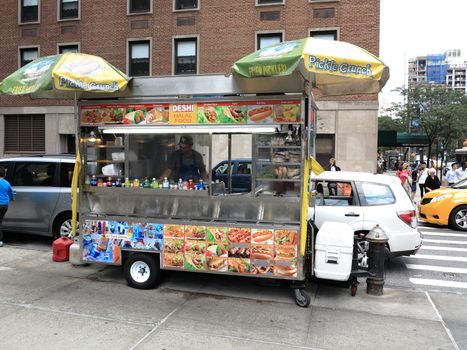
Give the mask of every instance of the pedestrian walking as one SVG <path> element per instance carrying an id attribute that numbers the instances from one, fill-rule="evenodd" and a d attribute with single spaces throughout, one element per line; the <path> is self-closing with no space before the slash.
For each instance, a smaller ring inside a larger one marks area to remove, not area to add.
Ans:
<path id="1" fill-rule="evenodd" d="M 425 182 L 428 176 L 428 169 L 426 168 L 426 164 L 425 162 L 421 162 L 420 164 L 419 175 L 418 181 L 420 190 L 420 198 L 423 198 L 425 190 Z"/>
<path id="2" fill-rule="evenodd" d="M 454 163 L 451 165 L 451 169 L 446 172 L 446 181 L 447 181 L 449 186 L 453 185 L 456 181 L 457 183 L 457 177 L 456 173 L 457 165 L 458 164 Z"/>
<path id="3" fill-rule="evenodd" d="M 463 180 L 463 179 L 467 178 L 467 162 L 463 162 L 460 168 L 456 170 L 457 181 Z"/>
<path id="4" fill-rule="evenodd" d="M 430 168 L 428 172 L 429 176 L 427 178 L 425 182 L 425 189 L 427 192 L 427 193 L 440 188 L 441 187 L 441 183 L 437 175 L 436 174 L 436 169 L 434 168 Z"/>
<path id="5" fill-rule="evenodd" d="M 413 162 L 412 166 L 411 179 L 412 177 L 411 192 L 411 197 L 412 201 L 414 201 L 417 189 L 417 184 L 419 176 L 419 172 L 417 168 L 417 164 Z"/>
<path id="6" fill-rule="evenodd" d="M 410 194 L 411 190 L 411 175 L 409 170 L 408 169 L 408 163 L 404 162 L 403 164 L 399 166 L 397 173 L 396 171 L 396 175 L 400 180 L 405 190 Z"/>
<path id="7" fill-rule="evenodd" d="M 6 173 L 4 168 L 0 168 L 0 247 L 3 247 L 3 237 L 2 224 L 5 213 L 7 212 L 10 200 L 14 200 L 13 192 L 10 183 L 4 179 Z"/>

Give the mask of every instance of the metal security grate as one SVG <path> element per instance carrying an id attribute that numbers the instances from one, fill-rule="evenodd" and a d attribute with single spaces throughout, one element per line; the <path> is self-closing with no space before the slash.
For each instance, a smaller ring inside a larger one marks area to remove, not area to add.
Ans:
<path id="1" fill-rule="evenodd" d="M 5 125 L 5 130 L 4 153 L 45 153 L 45 115 L 4 115 Z"/>

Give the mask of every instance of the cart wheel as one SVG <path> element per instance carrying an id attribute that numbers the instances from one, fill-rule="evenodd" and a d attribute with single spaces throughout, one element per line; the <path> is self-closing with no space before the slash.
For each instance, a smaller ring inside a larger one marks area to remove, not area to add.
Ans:
<path id="1" fill-rule="evenodd" d="M 124 267 L 124 272 L 128 285 L 134 288 L 141 289 L 150 289 L 155 287 L 161 276 L 159 262 L 152 254 L 131 254 L 126 261 Z"/>
<path id="2" fill-rule="evenodd" d="M 295 297 L 295 301 L 298 306 L 303 307 L 307 307 L 310 305 L 311 299 L 310 295 L 307 293 L 302 289 L 294 289 Z"/>

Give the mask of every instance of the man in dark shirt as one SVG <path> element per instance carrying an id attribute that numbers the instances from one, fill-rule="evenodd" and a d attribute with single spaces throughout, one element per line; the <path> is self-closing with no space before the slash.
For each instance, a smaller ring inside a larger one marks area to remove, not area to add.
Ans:
<path id="1" fill-rule="evenodd" d="M 184 181 L 188 181 L 191 179 L 195 182 L 207 179 L 207 172 L 202 155 L 198 152 L 192 149 L 193 143 L 193 138 L 189 135 L 182 135 L 179 141 L 179 149 L 172 153 L 168 161 L 168 167 L 162 175 L 162 179 L 166 177 L 176 182 L 180 179 Z"/>

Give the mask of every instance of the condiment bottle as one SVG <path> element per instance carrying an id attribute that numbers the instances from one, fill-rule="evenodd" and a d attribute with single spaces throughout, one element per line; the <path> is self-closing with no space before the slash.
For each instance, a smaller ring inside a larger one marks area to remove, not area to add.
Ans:
<path id="1" fill-rule="evenodd" d="M 131 183 L 128 177 L 125 178 L 124 186 L 125 188 L 129 188 L 131 187 Z"/>
<path id="2" fill-rule="evenodd" d="M 195 187 L 194 183 L 192 179 L 189 179 L 188 185 L 188 189 L 190 190 L 194 190 L 195 188 Z"/>

